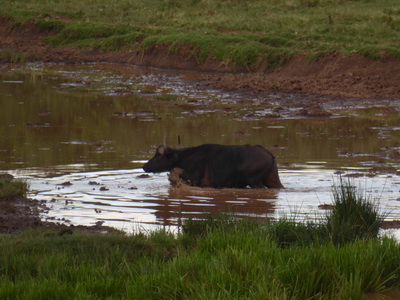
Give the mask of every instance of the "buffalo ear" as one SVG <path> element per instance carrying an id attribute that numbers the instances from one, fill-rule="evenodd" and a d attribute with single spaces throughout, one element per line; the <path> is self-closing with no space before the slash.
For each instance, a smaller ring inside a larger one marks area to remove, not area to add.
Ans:
<path id="1" fill-rule="evenodd" d="M 166 154 L 167 150 L 165 146 L 159 146 L 157 150 L 158 153 L 162 156 L 164 156 Z"/>

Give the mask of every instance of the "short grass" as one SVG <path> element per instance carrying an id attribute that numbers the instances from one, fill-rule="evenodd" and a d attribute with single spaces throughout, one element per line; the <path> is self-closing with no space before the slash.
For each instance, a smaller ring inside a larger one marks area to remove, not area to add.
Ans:
<path id="1" fill-rule="evenodd" d="M 322 224 L 300 224 L 290 220 L 262 221 L 249 218 L 237 218 L 230 216 L 210 217 L 203 220 L 187 220 L 180 234 L 175 235 L 163 230 L 145 234 L 141 232 L 128 236 L 122 233 L 94 234 L 70 230 L 66 231 L 30 230 L 17 235 L 0 235 L 0 299 L 361 299 L 366 292 L 376 292 L 400 288 L 400 244 L 392 238 L 379 238 L 373 229 L 380 217 L 375 206 L 369 206 L 370 201 L 354 193 L 350 182 L 343 182 L 335 191 L 335 206 L 355 206 L 359 211 L 367 211 L 362 214 L 364 223 L 339 207 L 332 210 Z M 332 238 L 336 230 L 330 224 L 338 218 L 350 228 L 344 233 L 348 238 L 338 241 Z"/>
<path id="2" fill-rule="evenodd" d="M 46 43 L 56 46 L 63 45 L 96 49 L 102 51 L 112 51 L 132 49 L 146 49 L 157 44 L 168 44 L 171 51 L 176 51 L 183 47 L 191 46 L 191 53 L 200 63 L 210 56 L 226 64 L 231 63 L 252 68 L 275 67 L 284 64 L 291 55 L 301 53 L 313 59 L 330 52 L 339 52 L 349 55 L 356 52 L 376 60 L 387 56 L 400 58 L 399 42 L 400 38 L 400 2 L 396 0 L 355 0 L 351 1 L 337 0 L 256 0 L 252 1 L 236 0 L 219 1 L 215 0 L 156 0 L 152 1 L 130 0 L 107 1 L 103 0 L 83 1 L 31 0 L 15 1 L 3 1 L 0 7 L 0 15 L 14 17 L 17 23 L 22 24 L 28 20 L 35 20 L 41 30 L 52 32 L 52 36 L 45 39 Z M 66 18 L 73 22 L 65 22 Z"/>

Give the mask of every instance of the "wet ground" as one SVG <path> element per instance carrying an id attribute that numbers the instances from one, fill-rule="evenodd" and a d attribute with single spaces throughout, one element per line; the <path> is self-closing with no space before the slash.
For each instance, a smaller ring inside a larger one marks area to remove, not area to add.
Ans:
<path id="1" fill-rule="evenodd" d="M 29 180 L 31 197 L 45 202 L 50 209 L 42 218 L 66 223 L 86 225 L 102 224 L 130 231 L 140 228 L 150 229 L 156 226 L 177 226 L 187 217 L 197 217 L 210 212 L 225 211 L 258 217 L 273 217 L 320 218 L 333 199 L 332 186 L 339 183 L 339 175 L 350 179 L 370 199 L 378 201 L 387 221 L 400 220 L 400 127 L 399 100 L 365 100 L 247 91 L 225 91 L 212 88 L 206 74 L 137 68 L 125 65 L 53 65 L 32 64 L 17 66 L 1 66 L 0 71 L 0 100 L 3 108 L 0 113 L 1 134 L 0 149 L 0 169 Z M 253 190 L 182 188 L 170 187 L 166 174 L 145 174 L 141 168 L 144 162 L 152 156 L 156 146 L 166 137 L 169 144 L 176 147 L 178 135 L 184 147 L 207 143 L 238 144 L 261 144 L 270 149 L 277 157 L 281 180 L 287 188 L 279 191 L 259 189 Z"/>

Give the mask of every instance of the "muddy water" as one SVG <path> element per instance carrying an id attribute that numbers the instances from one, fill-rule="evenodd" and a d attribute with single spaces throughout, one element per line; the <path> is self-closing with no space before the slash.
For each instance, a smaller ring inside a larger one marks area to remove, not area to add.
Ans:
<path id="1" fill-rule="evenodd" d="M 317 218 L 326 213 L 321 207 L 332 202 L 332 185 L 337 184 L 339 175 L 353 177 L 354 184 L 369 197 L 379 200 L 381 208 L 389 220 L 400 220 L 400 117 L 398 103 L 377 101 L 364 102 L 320 99 L 318 106 L 329 113 L 330 117 L 306 117 L 301 112 L 306 108 L 315 107 L 315 99 L 297 95 L 276 94 L 260 95 L 220 91 L 206 88 L 195 74 L 120 66 L 93 65 L 69 66 L 37 65 L 1 66 L 0 71 L 0 168 L 19 177 L 27 178 L 30 184 L 30 196 L 46 202 L 51 209 L 43 218 L 91 226 L 97 222 L 129 231 L 139 228 L 152 228 L 156 225 L 178 225 L 187 217 L 195 217 L 211 212 L 226 211 L 258 217 L 280 217 L 284 215 L 300 218 Z M 287 188 L 282 191 L 184 188 L 171 188 L 166 174 L 144 174 L 141 165 L 153 155 L 155 147 L 166 137 L 169 144 L 176 146 L 178 134 L 184 147 L 206 143 L 239 144 L 261 144 L 266 146 L 277 156 L 282 182 Z"/>

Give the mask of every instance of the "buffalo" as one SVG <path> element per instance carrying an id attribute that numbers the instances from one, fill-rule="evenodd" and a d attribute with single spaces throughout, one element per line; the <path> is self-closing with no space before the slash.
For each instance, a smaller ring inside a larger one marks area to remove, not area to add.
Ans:
<path id="1" fill-rule="evenodd" d="M 154 156 L 143 167 L 143 171 L 156 173 L 170 171 L 176 168 L 180 168 L 179 177 L 192 186 L 219 188 L 247 188 L 245 187 L 258 188 L 264 187 L 273 188 L 284 188 L 279 177 L 276 161 L 274 156 L 270 151 L 259 145 L 231 145 L 205 144 L 200 146 L 178 149 L 174 149 L 164 145 L 158 147 Z"/>

